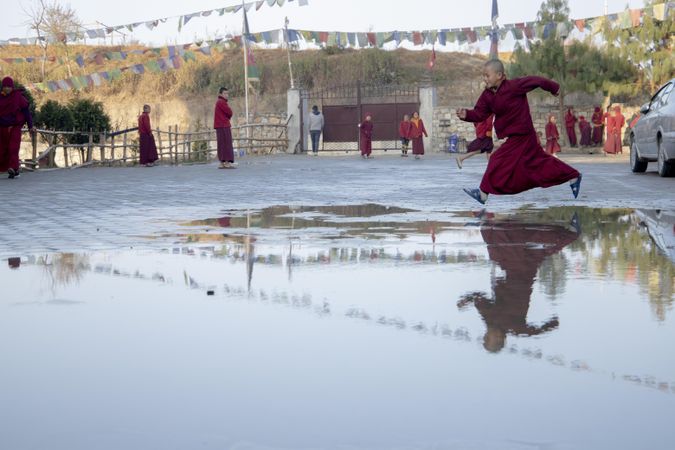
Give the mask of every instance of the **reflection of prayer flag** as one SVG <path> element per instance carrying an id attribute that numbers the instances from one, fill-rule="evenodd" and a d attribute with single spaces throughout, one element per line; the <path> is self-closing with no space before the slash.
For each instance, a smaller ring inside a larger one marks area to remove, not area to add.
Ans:
<path id="1" fill-rule="evenodd" d="M 577 28 L 579 32 L 584 32 L 585 26 L 585 20 L 583 19 L 579 19 L 575 21 L 575 25 Z"/>
<path id="2" fill-rule="evenodd" d="M 368 43 L 374 47 L 377 46 L 376 36 L 375 33 L 369 32 L 368 34 L 367 32 L 367 37 Z"/>
<path id="3" fill-rule="evenodd" d="M 435 65 L 436 57 L 435 49 L 436 48 L 432 47 L 432 51 L 430 55 L 430 58 L 427 65 L 429 70 L 432 70 Z"/>
<path id="4" fill-rule="evenodd" d="M 413 44 L 416 45 L 421 45 L 423 42 L 423 38 L 421 33 L 419 32 L 413 32 Z"/>

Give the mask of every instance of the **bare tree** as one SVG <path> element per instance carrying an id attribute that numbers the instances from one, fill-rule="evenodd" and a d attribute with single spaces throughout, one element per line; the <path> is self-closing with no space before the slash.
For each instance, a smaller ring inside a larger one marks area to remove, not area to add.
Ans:
<path id="1" fill-rule="evenodd" d="M 58 0 L 53 0 L 49 3 L 45 0 L 36 0 L 30 8 L 23 8 L 24 12 L 28 17 L 27 24 L 37 33 L 38 43 L 42 50 L 42 58 L 41 73 L 43 81 L 45 77 L 45 66 L 47 55 L 47 50 L 50 43 L 57 43 L 63 46 L 69 78 L 73 76 L 72 71 L 68 43 L 68 38 L 82 29 L 82 25 L 74 9 L 69 5 L 64 6 L 58 3 Z"/>

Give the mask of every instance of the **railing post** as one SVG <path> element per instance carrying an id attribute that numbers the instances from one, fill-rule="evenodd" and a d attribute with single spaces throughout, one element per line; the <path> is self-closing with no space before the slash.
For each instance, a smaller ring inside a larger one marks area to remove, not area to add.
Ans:
<path id="1" fill-rule="evenodd" d="M 161 133 L 159 127 L 157 127 L 156 132 L 158 139 L 158 152 L 159 160 L 162 161 L 163 159 L 163 151 Z"/>
<path id="2" fill-rule="evenodd" d="M 88 142 L 87 157 L 86 162 L 90 163 L 92 161 L 93 157 L 93 132 L 90 130 L 88 134 Z"/>
<path id="3" fill-rule="evenodd" d="M 126 167 L 127 161 L 127 135 L 126 131 L 123 135 L 123 158 L 122 165 L 125 165 Z"/>
<path id="4" fill-rule="evenodd" d="M 179 132 L 178 125 L 175 125 L 175 149 L 174 160 L 174 164 L 178 165 L 178 152 L 179 148 L 178 139 L 178 134 Z"/>
<path id="5" fill-rule="evenodd" d="M 105 160 L 105 143 L 106 139 L 105 132 L 101 132 L 99 136 L 100 154 L 100 161 L 102 165 Z"/>
<path id="6" fill-rule="evenodd" d="M 35 164 L 34 168 L 35 167 L 37 167 L 37 160 L 36 162 L 37 154 L 37 132 L 33 133 L 34 132 L 30 132 L 32 148 L 32 159 Z"/>
<path id="7" fill-rule="evenodd" d="M 56 149 L 54 146 L 51 151 L 49 152 L 48 157 L 48 167 L 53 168 L 55 165 L 55 155 Z M 55 144 L 57 140 L 56 135 L 55 133 L 50 135 L 49 144 L 50 147 L 54 145 L 56 145 Z"/>
<path id="8" fill-rule="evenodd" d="M 110 164 L 108 165 L 112 166 L 114 164 L 115 154 L 115 135 L 114 135 L 112 136 L 111 137 L 111 147 Z"/>

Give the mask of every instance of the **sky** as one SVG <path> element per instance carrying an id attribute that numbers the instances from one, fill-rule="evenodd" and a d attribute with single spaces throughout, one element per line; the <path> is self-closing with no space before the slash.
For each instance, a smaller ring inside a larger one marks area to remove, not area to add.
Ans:
<path id="1" fill-rule="evenodd" d="M 490 25 L 491 0 L 308 0 L 310 5 L 299 7 L 297 0 L 282 7 L 265 5 L 257 12 L 253 7 L 248 17 L 251 33 L 282 28 L 285 16 L 290 20 L 289 28 L 322 31 L 380 31 L 440 29 Z M 221 1 L 209 0 L 185 2 L 161 0 L 116 0 L 112 1 L 72 0 L 59 2 L 73 7 L 86 28 L 101 28 L 100 23 L 110 26 L 141 22 L 238 4 L 237 0 Z M 228 33 L 240 34 L 242 24 L 241 14 L 226 14 L 221 17 L 214 15 L 207 18 L 197 17 L 184 26 L 182 31 L 178 32 L 178 17 L 171 19 L 151 31 L 142 25 L 132 33 L 125 30 L 124 36 L 116 34 L 114 43 L 137 41 L 151 45 L 159 45 L 183 43 L 223 36 Z M 643 0 L 569 0 L 572 19 L 603 15 L 605 2 L 610 13 L 622 11 L 628 5 L 632 8 L 643 7 Z M 0 39 L 30 37 L 34 35 L 25 24 L 27 16 L 22 9 L 29 9 L 35 0 L 19 0 L 20 8 L 4 8 L 0 20 Z M 542 0 L 499 0 L 499 16 L 498 23 L 503 24 L 534 20 Z M 92 43 L 104 44 L 100 40 Z"/>

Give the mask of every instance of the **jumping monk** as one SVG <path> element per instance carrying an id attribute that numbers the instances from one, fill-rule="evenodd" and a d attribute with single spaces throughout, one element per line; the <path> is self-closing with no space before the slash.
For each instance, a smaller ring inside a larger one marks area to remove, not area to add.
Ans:
<path id="1" fill-rule="evenodd" d="M 495 277 L 493 272 L 491 296 L 480 290 L 463 295 L 458 302 L 458 308 L 463 309 L 472 303 L 481 315 L 487 329 L 483 339 L 484 348 L 490 352 L 497 353 L 505 347 L 507 335 L 520 336 L 537 336 L 555 329 L 559 326 L 558 317 L 553 316 L 541 324 L 532 324 L 527 319 L 534 283 L 540 266 L 545 259 L 559 252 L 579 237 L 580 229 L 576 216 L 571 220 L 574 231 L 559 225 L 502 223 L 481 226 L 481 234 L 487 246 L 489 259 L 503 270 L 503 276 Z"/>
<path id="2" fill-rule="evenodd" d="M 410 136 L 411 126 L 410 118 L 408 114 L 405 114 L 402 121 L 400 122 L 399 129 L 399 136 L 401 140 L 402 148 L 402 152 L 401 157 L 408 157 L 408 148 L 410 140 Z"/>
<path id="3" fill-rule="evenodd" d="M 14 88 L 14 80 L 10 77 L 6 77 L 2 79 L 0 95 L 0 172 L 7 172 L 10 179 L 18 177 L 20 173 L 20 168 L 19 153 L 20 149 L 23 125 L 26 123 L 33 134 L 35 131 L 28 101 L 22 91 Z"/>
<path id="4" fill-rule="evenodd" d="M 494 127 L 499 139 L 507 138 L 506 142 L 490 156 L 484 176 L 478 189 L 463 189 L 467 194 L 481 203 L 485 203 L 489 194 L 512 195 L 537 187 L 543 188 L 569 182 L 575 199 L 578 196 L 582 177 L 578 171 L 556 158 L 544 152 L 537 142 L 537 136 L 533 125 L 526 94 L 539 87 L 557 96 L 559 92 L 559 85 L 554 81 L 541 77 L 531 76 L 507 80 L 502 62 L 498 60 L 490 60 L 484 66 L 483 75 L 486 85 L 473 110 L 457 109 L 457 116 L 462 120 L 473 122 L 482 122 L 491 114 L 495 114 Z"/>
<path id="5" fill-rule="evenodd" d="M 603 115 L 600 107 L 596 106 L 592 115 L 591 120 L 593 129 L 592 134 L 592 141 L 595 146 L 598 146 L 602 144 L 603 128 Z"/>
<path id="6" fill-rule="evenodd" d="M 372 150 L 372 142 L 373 128 L 372 117 L 371 113 L 366 113 L 364 121 L 358 125 L 360 129 L 360 150 L 362 158 L 367 159 L 372 158 L 371 154 Z"/>
<path id="7" fill-rule="evenodd" d="M 467 148 L 467 153 L 456 157 L 456 162 L 459 169 L 462 169 L 462 164 L 464 160 L 481 153 L 485 153 L 488 158 L 493 150 L 494 146 L 492 138 L 492 132 L 494 115 L 490 115 L 486 120 L 479 123 L 474 123 L 476 135 L 476 139 L 469 144 Z"/>
<path id="8" fill-rule="evenodd" d="M 608 113 L 607 122 L 607 137 L 604 146 L 605 155 L 610 154 L 617 154 L 622 152 L 622 139 L 621 130 L 625 122 L 625 117 L 621 114 L 620 107 L 618 105 Z"/>
<path id="9" fill-rule="evenodd" d="M 147 104 L 143 106 L 143 113 L 138 118 L 139 142 L 140 164 L 149 167 L 153 166 L 154 162 L 158 160 L 157 150 L 150 122 L 150 118 L 149 115 L 151 111 L 151 107 Z"/>
<path id="10" fill-rule="evenodd" d="M 412 149 L 416 159 L 420 159 L 420 155 L 424 155 L 424 147 L 423 136 L 428 138 L 428 135 L 423 122 L 421 118 L 420 119 L 419 114 L 416 110 L 413 114 L 411 121 L 411 125 L 410 138 L 412 142 Z"/>
<path id="11" fill-rule="evenodd" d="M 217 144 L 217 152 L 220 163 L 219 169 L 232 169 L 236 167 L 234 164 L 234 154 L 230 120 L 233 115 L 232 110 L 228 104 L 228 89 L 222 86 L 219 90 L 218 98 L 215 105 L 214 122 L 214 129 L 216 130 Z"/>
<path id="12" fill-rule="evenodd" d="M 546 152 L 551 155 L 556 156 L 556 153 L 562 151 L 558 142 L 559 136 L 559 132 L 557 128 L 555 115 L 551 114 L 550 113 L 548 122 L 545 128 L 546 138 Z"/>
<path id="13" fill-rule="evenodd" d="M 571 147 L 576 147 L 577 143 L 577 140 L 575 128 L 575 123 L 577 122 L 577 118 L 574 113 L 573 107 L 569 107 L 567 112 L 565 116 L 565 125 L 569 141 Z"/>
<path id="14" fill-rule="evenodd" d="M 590 123 L 586 120 L 584 116 L 579 116 L 580 141 L 580 147 L 589 147 L 592 145 L 591 134 L 592 132 Z"/>

